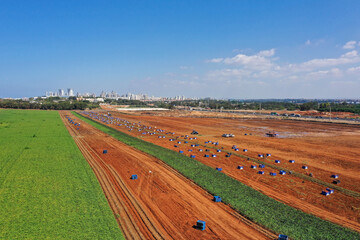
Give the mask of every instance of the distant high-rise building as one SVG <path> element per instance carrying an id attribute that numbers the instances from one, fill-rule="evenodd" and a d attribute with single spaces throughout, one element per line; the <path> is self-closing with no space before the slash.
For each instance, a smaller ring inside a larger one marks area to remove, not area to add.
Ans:
<path id="1" fill-rule="evenodd" d="M 73 89 L 69 88 L 67 90 L 67 95 L 70 97 L 74 96 L 74 94 Z"/>
<path id="2" fill-rule="evenodd" d="M 52 97 L 56 96 L 56 93 L 49 91 L 50 92 L 46 92 L 46 97 Z"/>
<path id="3" fill-rule="evenodd" d="M 111 98 L 116 98 L 117 97 L 117 93 L 113 91 L 112 91 L 110 95 Z"/>
<path id="4" fill-rule="evenodd" d="M 64 90 L 63 89 L 59 89 L 58 94 L 59 97 L 63 97 L 65 94 L 64 95 Z"/>

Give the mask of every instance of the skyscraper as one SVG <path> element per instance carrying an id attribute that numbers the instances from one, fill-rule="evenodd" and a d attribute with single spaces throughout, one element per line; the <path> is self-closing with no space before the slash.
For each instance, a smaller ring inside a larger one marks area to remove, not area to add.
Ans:
<path id="1" fill-rule="evenodd" d="M 67 92 L 68 97 L 70 97 L 74 96 L 74 94 L 73 89 L 69 88 L 68 87 Z"/>

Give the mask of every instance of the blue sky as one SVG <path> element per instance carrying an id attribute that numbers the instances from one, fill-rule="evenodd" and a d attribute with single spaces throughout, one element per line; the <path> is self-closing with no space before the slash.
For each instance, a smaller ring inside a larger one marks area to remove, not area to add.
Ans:
<path id="1" fill-rule="evenodd" d="M 44 95 L 45 91 L 71 87 L 76 92 L 95 92 L 115 90 L 119 93 L 133 92 L 159 96 L 183 95 L 191 97 L 240 98 L 360 98 L 360 1 L 208 1 L 32 1 L 0 0 L 0 97 L 24 97 Z"/>

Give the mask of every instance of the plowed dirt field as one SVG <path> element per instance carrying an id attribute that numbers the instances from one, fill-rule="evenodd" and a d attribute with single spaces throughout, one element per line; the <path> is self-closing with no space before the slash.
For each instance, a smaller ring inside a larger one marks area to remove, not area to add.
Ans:
<path id="1" fill-rule="evenodd" d="M 62 112 L 61 115 L 66 126 L 97 176 L 110 205 L 125 236 L 129 239 L 272 239 L 276 238 L 274 234 L 249 221 L 224 204 L 212 202 L 212 196 L 202 189 L 159 160 L 124 144 L 80 120 L 77 119 L 68 112 Z M 205 231 L 201 231 L 194 228 L 197 220 L 205 220 L 207 227 Z M 82 126 L 75 126 L 66 120 L 65 115 L 71 116 L 76 122 L 80 122 Z M 132 174 L 138 174 L 138 180 L 130 180 Z M 105 148 L 109 153 L 102 154 Z"/>
<path id="2" fill-rule="evenodd" d="M 205 149 L 204 145 L 194 148 L 189 145 L 197 143 L 214 147 L 211 143 L 205 144 L 205 141 L 219 142 L 218 148 L 232 152 L 231 146 L 236 144 L 240 151 L 245 148 L 249 151 L 240 153 L 246 156 L 256 158 L 261 154 L 271 153 L 270 157 L 258 158 L 263 161 L 273 164 L 275 159 L 281 161 L 279 165 L 293 171 L 307 175 L 311 173 L 314 178 L 330 184 L 336 179 L 331 178 L 331 174 L 337 174 L 341 183 L 337 185 L 356 193 L 360 193 L 360 147 L 358 143 L 360 138 L 360 127 L 355 125 L 302 122 L 298 121 L 250 119 L 225 119 L 174 117 L 124 114 L 111 111 L 112 116 L 155 128 L 175 133 L 173 137 L 182 142 L 175 148 L 176 142 L 169 142 L 168 138 L 159 138 L 155 135 L 144 135 L 138 131 L 131 131 L 123 126 L 110 125 L 114 128 L 131 135 L 136 136 L 164 147 L 178 151 L 182 150 L 187 155 L 195 155 L 197 160 L 212 167 L 221 167 L 226 174 L 258 190 L 271 197 L 294 207 L 341 225 L 360 231 L 360 198 L 337 191 L 329 196 L 321 196 L 321 191 L 326 189 L 323 185 L 288 174 L 284 176 L 270 176 L 269 172 L 277 171 L 267 167 L 263 169 L 265 173 L 264 175 L 257 174 L 259 169 L 253 169 L 249 167 L 255 163 L 234 155 L 227 159 L 224 152 L 218 153 L 212 148 L 206 154 L 217 154 L 216 158 L 204 157 L 205 152 L 199 152 L 199 148 Z M 189 140 L 189 144 L 184 144 L 184 135 L 189 135 L 194 128 L 199 132 L 196 140 Z M 267 131 L 275 131 L 280 134 L 278 138 L 271 138 L 264 136 Z M 235 133 L 235 138 L 221 138 L 222 133 Z M 244 166 L 244 170 L 237 170 L 238 165 Z M 292 158 L 296 163 L 288 163 Z M 309 169 L 302 169 L 305 165 Z"/>

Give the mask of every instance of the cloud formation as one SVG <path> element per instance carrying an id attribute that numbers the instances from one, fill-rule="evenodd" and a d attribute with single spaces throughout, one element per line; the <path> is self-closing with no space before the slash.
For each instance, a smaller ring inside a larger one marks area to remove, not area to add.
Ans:
<path id="1" fill-rule="evenodd" d="M 343 47 L 343 49 L 354 49 L 356 45 L 357 42 L 355 41 L 348 41 Z"/>
<path id="2" fill-rule="evenodd" d="M 194 71 L 184 71 L 193 68 L 186 65 L 180 66 L 176 74 L 171 72 L 161 76 L 154 86 L 161 86 L 163 90 L 171 88 L 188 93 L 192 91 L 195 95 L 201 92 L 205 96 L 214 96 L 229 97 L 231 96 L 240 98 L 245 97 L 251 98 L 255 96 L 272 97 L 285 97 L 289 98 L 304 97 L 333 97 L 337 96 L 346 97 L 358 96 L 358 89 L 360 89 L 360 53 L 356 41 L 354 49 L 343 49 L 342 46 L 336 48 L 340 53 L 330 55 L 331 51 L 328 48 L 323 51 L 328 56 L 323 58 L 314 56 L 301 61 L 296 61 L 297 56 L 291 56 L 294 61 L 288 61 L 283 54 L 279 57 L 275 48 L 260 50 L 254 53 L 250 54 L 251 50 L 233 52 L 226 56 L 218 56 L 205 61 L 206 65 L 202 70 L 205 72 L 195 74 Z M 317 40 L 308 41 L 313 49 Z M 288 50 L 287 55 L 292 54 Z M 304 51 L 311 51 L 309 48 Z M 314 54 L 320 51 L 314 51 Z"/>
<path id="3" fill-rule="evenodd" d="M 330 58 L 316 58 L 299 63 L 278 64 L 277 59 L 279 58 L 275 58 L 275 49 L 269 49 L 260 51 L 254 55 L 238 54 L 232 57 L 218 58 L 214 58 L 207 61 L 207 62 L 216 64 L 227 65 L 226 68 L 215 69 L 208 72 L 207 77 L 211 79 L 226 80 L 237 80 L 238 82 L 249 81 L 258 81 L 262 80 L 267 81 L 272 81 L 274 80 L 283 82 L 287 80 L 291 82 L 302 82 L 313 81 L 323 79 L 340 79 L 349 74 L 360 74 L 360 67 L 352 67 L 353 64 L 360 63 L 360 56 L 357 50 L 348 51 L 338 57 Z M 351 41 L 344 45 L 353 46 L 357 42 Z"/>
<path id="4" fill-rule="evenodd" d="M 207 62 L 214 63 L 223 63 L 227 65 L 234 65 L 241 66 L 247 69 L 261 70 L 268 69 L 274 66 L 275 65 L 271 62 L 274 61 L 269 57 L 272 57 L 275 53 L 275 49 L 272 49 L 268 50 L 264 50 L 254 55 L 237 54 L 236 56 L 229 58 L 214 58 L 207 61 Z"/>
<path id="5" fill-rule="evenodd" d="M 341 77 L 342 75 L 342 70 L 341 70 L 338 68 L 331 68 L 333 69 L 326 70 L 322 70 L 314 72 L 309 73 L 308 76 L 309 77 L 317 79 L 328 77 L 332 77 L 336 76 Z"/>
<path id="6" fill-rule="evenodd" d="M 324 39 L 318 39 L 312 40 L 308 39 L 305 43 L 305 46 L 318 46 L 326 42 L 325 41 Z"/>
<path id="7" fill-rule="evenodd" d="M 293 71 L 297 72 L 302 71 L 311 71 L 315 69 L 322 68 L 324 68 L 336 66 L 360 62 L 360 56 L 359 56 L 357 51 L 353 50 L 342 55 L 338 58 L 332 58 L 314 59 L 304 62 L 300 64 L 289 64 L 289 68 Z"/>
<path id="8" fill-rule="evenodd" d="M 360 73 L 360 66 L 356 66 L 358 67 L 352 67 L 347 69 L 347 72 L 352 73 Z"/>

